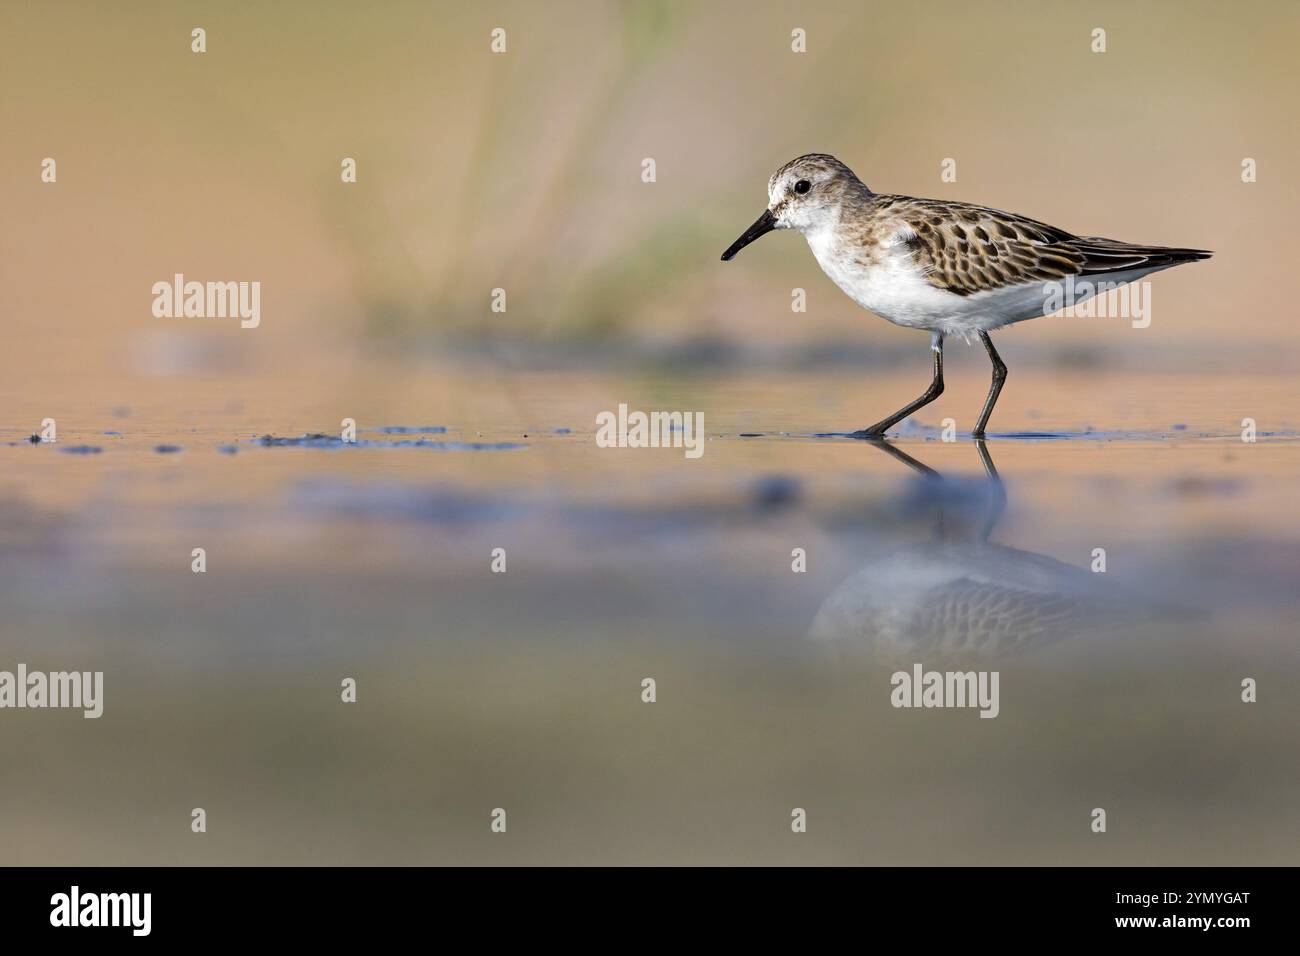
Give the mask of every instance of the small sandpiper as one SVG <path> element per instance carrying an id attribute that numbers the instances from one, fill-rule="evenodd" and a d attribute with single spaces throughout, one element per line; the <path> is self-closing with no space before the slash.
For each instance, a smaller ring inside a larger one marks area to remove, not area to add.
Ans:
<path id="1" fill-rule="evenodd" d="M 981 439 L 1008 372 L 988 333 L 1003 326 L 1050 313 L 1048 290 L 1075 277 L 1086 278 L 1072 302 L 1083 302 L 1101 281 L 1121 284 L 1182 263 L 1208 258 L 1210 251 L 1141 245 L 1096 237 L 1079 237 L 1059 228 L 1018 215 L 966 203 L 873 193 L 846 165 L 828 154 L 806 154 L 782 166 L 768 181 L 769 208 L 720 257 L 728 262 L 746 245 L 775 229 L 795 229 L 803 233 L 823 270 L 855 302 L 897 325 L 931 331 L 933 382 L 919 398 L 875 424 L 850 434 L 854 438 L 878 439 L 893 426 L 943 393 L 942 349 L 945 335 L 979 336 L 993 365 L 992 384 L 972 436 Z"/>

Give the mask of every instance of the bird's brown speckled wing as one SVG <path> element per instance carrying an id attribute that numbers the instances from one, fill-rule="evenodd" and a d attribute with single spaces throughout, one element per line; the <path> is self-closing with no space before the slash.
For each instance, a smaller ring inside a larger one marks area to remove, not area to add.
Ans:
<path id="1" fill-rule="evenodd" d="M 927 592 L 909 623 L 910 634 L 924 650 L 940 655 L 977 655 L 998 656 L 1021 652 L 1055 642 L 1098 622 L 1104 615 L 1102 606 L 1076 595 L 1043 593 L 964 578 L 934 588 Z"/>
<path id="2" fill-rule="evenodd" d="M 1078 237 L 1056 227 L 1021 216 L 970 204 L 892 196 L 877 196 L 876 214 L 899 224 L 902 240 L 932 285 L 961 296 L 1020 285 L 1063 280 L 1067 276 L 1096 275 L 1142 269 L 1152 270 L 1210 256 L 1201 250 L 1136 245 L 1097 237 Z"/>

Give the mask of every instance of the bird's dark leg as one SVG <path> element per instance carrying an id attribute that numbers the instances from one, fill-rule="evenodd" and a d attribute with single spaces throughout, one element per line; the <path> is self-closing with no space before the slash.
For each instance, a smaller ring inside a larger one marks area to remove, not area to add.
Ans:
<path id="1" fill-rule="evenodd" d="M 887 429 L 939 397 L 944 392 L 942 351 L 943 347 L 943 334 L 937 332 L 932 334 L 931 346 L 933 353 L 933 379 L 928 389 L 920 397 L 885 419 L 867 428 L 851 433 L 850 437 L 861 439 L 881 438 Z"/>
<path id="2" fill-rule="evenodd" d="M 978 334 L 987 351 L 993 365 L 992 382 L 984 406 L 977 424 L 972 433 L 972 438 L 979 439 L 984 438 L 986 426 L 1007 376 L 1007 368 L 1002 361 L 987 332 L 982 331 Z"/>

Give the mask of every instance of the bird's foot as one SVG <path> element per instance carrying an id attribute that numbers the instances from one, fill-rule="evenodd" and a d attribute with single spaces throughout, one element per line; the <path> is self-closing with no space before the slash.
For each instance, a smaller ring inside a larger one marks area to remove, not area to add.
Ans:
<path id="1" fill-rule="evenodd" d="M 868 428 L 849 433 L 848 437 L 859 440 L 880 441 L 885 438 L 885 429 L 880 427 L 873 426 Z"/>

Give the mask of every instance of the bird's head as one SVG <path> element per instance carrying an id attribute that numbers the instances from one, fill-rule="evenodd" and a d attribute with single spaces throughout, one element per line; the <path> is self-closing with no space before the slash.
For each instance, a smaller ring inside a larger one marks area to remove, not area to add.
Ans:
<path id="1" fill-rule="evenodd" d="M 729 261 L 744 247 L 773 229 L 795 229 L 805 233 L 830 226 L 837 222 L 846 196 L 870 195 L 870 191 L 845 164 L 827 154 L 806 154 L 784 165 L 773 174 L 768 183 L 769 202 L 766 211 L 722 255 L 722 261 Z"/>

